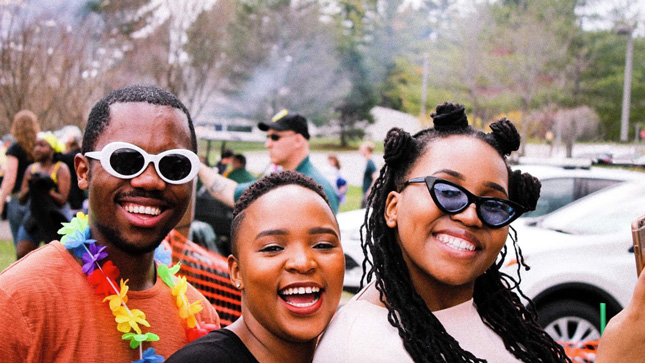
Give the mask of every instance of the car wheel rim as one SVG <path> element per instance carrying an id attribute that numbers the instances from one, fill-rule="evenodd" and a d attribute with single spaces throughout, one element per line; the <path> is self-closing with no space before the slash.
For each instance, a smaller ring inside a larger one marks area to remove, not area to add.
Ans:
<path id="1" fill-rule="evenodd" d="M 546 326 L 545 331 L 555 340 L 561 342 L 575 342 L 595 340 L 600 339 L 600 334 L 597 328 L 587 320 L 577 317 L 568 316 L 570 317 L 562 317 L 552 322 Z"/>

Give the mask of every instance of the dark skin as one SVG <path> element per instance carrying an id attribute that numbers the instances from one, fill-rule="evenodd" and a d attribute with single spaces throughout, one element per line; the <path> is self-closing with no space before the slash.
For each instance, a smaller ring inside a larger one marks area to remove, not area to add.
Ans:
<path id="1" fill-rule="evenodd" d="M 308 362 L 312 360 L 317 339 L 331 319 L 337 307 L 342 290 L 342 279 L 344 272 L 344 258 L 340 241 L 340 233 L 332 211 L 322 198 L 313 191 L 293 184 L 277 188 L 260 197 L 247 208 L 236 239 L 236 255 L 228 258 L 232 282 L 242 290 L 242 317 L 227 328 L 236 334 L 258 361 L 265 363 L 292 362 Z M 291 306 L 279 295 L 279 291 L 293 287 L 314 287 L 320 288 L 320 306 L 312 302 L 310 310 Z M 289 217 L 295 214 L 301 218 L 299 223 L 293 223 Z"/>
<path id="2" fill-rule="evenodd" d="M 154 263 L 154 250 L 181 219 L 187 208 L 192 192 L 192 182 L 178 185 L 168 184 L 159 177 L 152 163 L 137 177 L 129 179 L 120 179 L 108 173 L 98 160 L 91 160 L 78 153 L 75 158 L 75 165 L 80 189 L 89 190 L 89 221 L 92 238 L 98 243 L 107 247 L 108 258 L 119 268 L 121 278 L 129 280 L 129 289 L 134 291 L 150 289 L 156 282 L 156 271 Z M 101 150 L 110 142 L 119 141 L 131 143 L 140 147 L 150 154 L 157 154 L 170 149 L 191 149 L 190 132 L 186 115 L 180 110 L 167 106 L 161 106 L 144 103 L 115 103 L 110 108 L 110 123 L 98 138 L 94 150 Z M 127 206 L 149 207 L 159 211 L 152 214 L 127 211 Z M 146 132 L 131 132 L 144 128 Z"/>

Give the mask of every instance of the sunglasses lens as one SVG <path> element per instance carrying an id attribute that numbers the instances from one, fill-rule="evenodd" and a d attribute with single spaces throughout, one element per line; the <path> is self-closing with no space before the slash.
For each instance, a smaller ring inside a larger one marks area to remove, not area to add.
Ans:
<path id="1" fill-rule="evenodd" d="M 135 150 L 127 148 L 122 148 L 114 151 L 110 156 L 110 164 L 115 171 L 124 176 L 130 176 L 134 175 L 139 172 L 143 168 L 144 164 L 144 156 L 139 152 Z"/>
<path id="2" fill-rule="evenodd" d="M 278 141 L 280 138 L 280 136 L 276 134 L 271 134 L 266 136 L 273 141 Z"/>
<path id="3" fill-rule="evenodd" d="M 438 202 L 445 211 L 452 213 L 458 212 L 464 208 L 468 203 L 468 196 L 464 192 L 457 188 L 451 185 L 438 182 L 434 184 L 433 189 L 436 198 Z"/>
<path id="4" fill-rule="evenodd" d="M 480 213 L 483 219 L 490 225 L 495 226 L 499 226 L 503 225 L 514 216 L 518 212 L 512 206 L 499 200 L 487 200 L 481 204 L 480 209 Z"/>
<path id="5" fill-rule="evenodd" d="M 159 162 L 159 169 L 162 174 L 166 178 L 170 180 L 175 181 L 181 180 L 188 176 L 192 170 L 192 164 L 188 157 L 178 154 L 171 154 L 163 157 Z"/>

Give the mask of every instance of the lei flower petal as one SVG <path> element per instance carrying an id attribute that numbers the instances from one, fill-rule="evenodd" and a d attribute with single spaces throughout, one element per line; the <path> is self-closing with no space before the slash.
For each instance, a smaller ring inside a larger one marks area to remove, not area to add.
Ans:
<path id="1" fill-rule="evenodd" d="M 179 310 L 179 314 L 180 318 L 185 319 L 188 327 L 193 329 L 196 325 L 196 319 L 194 315 L 202 310 L 203 308 L 201 304 L 201 300 L 199 300 L 189 305 L 184 304 Z"/>
<path id="2" fill-rule="evenodd" d="M 82 212 L 78 212 L 75 217 L 69 222 L 62 222 L 63 227 L 56 232 L 62 235 L 61 242 L 63 242 L 67 239 L 65 235 L 73 233 L 75 231 L 81 231 L 85 230 L 85 228 L 89 226 L 88 216 Z"/>
<path id="3" fill-rule="evenodd" d="M 172 288 L 172 295 L 177 297 L 177 306 L 180 307 L 184 305 L 184 302 L 182 296 L 185 296 L 184 295 L 187 290 L 187 282 L 186 277 L 182 276 L 177 279 L 177 280 L 175 284 Z"/>
<path id="4" fill-rule="evenodd" d="M 88 280 L 90 284 L 94 287 L 95 293 L 100 295 L 103 294 L 106 296 L 118 293 L 115 289 L 117 285 L 116 280 L 120 274 L 118 269 L 111 261 L 107 261 L 102 267 L 102 269 L 97 269 L 92 272 L 88 275 Z"/>
<path id="5" fill-rule="evenodd" d="M 145 319 L 145 313 L 138 309 L 132 309 L 128 311 L 125 307 L 121 306 L 121 307 L 112 313 L 115 315 L 115 320 L 118 324 L 117 326 L 117 330 L 123 333 L 128 333 L 133 328 L 138 334 L 142 334 L 140 327 L 137 325 L 140 324 L 150 328 L 149 323 Z"/>
<path id="6" fill-rule="evenodd" d="M 89 226 L 82 230 L 74 230 L 72 233 L 65 235 L 63 239 L 61 239 L 61 244 L 62 242 L 67 250 L 72 250 L 74 254 L 78 257 L 82 257 L 86 252 L 85 245 L 93 244 L 97 241 L 90 238 L 90 231 Z"/>
<path id="7" fill-rule="evenodd" d="M 149 332 L 145 334 L 126 333 L 122 335 L 122 340 L 130 340 L 130 347 L 133 349 L 137 349 L 142 342 L 151 342 L 160 340 L 159 336 L 153 333 Z"/>
<path id="8" fill-rule="evenodd" d="M 134 361 L 132 362 L 135 363 L 161 363 L 165 360 L 164 359 L 161 355 L 156 355 L 156 351 L 152 348 L 148 348 L 143 352 L 142 359 Z"/>
<path id="9" fill-rule="evenodd" d="M 220 328 L 218 325 L 214 324 L 206 324 L 204 323 L 197 327 L 187 329 L 187 338 L 189 342 L 193 341 L 207 334 L 211 331 L 216 330 Z"/>
<path id="10" fill-rule="evenodd" d="M 166 265 L 160 265 L 157 267 L 157 271 L 158 275 L 167 286 L 172 288 L 173 287 L 175 283 L 172 277 L 179 271 L 180 267 L 180 263 L 176 263 L 172 268 L 170 268 Z"/>
<path id="11" fill-rule="evenodd" d="M 106 257 L 108 253 L 103 251 L 108 247 L 95 244 L 90 244 L 87 251 L 83 254 L 82 259 L 83 263 L 82 271 L 87 274 L 88 274 L 95 270 L 97 266 L 98 261 Z"/>
<path id="12" fill-rule="evenodd" d="M 171 256 L 171 251 L 170 249 L 166 249 L 164 245 L 162 244 L 161 244 L 155 249 L 154 254 L 154 259 L 160 262 L 161 264 L 166 265 L 170 265 L 172 261 Z"/>
<path id="13" fill-rule="evenodd" d="M 127 285 L 128 280 L 124 281 L 121 278 L 120 283 L 120 291 L 116 294 L 108 296 L 103 299 L 103 302 L 109 301 L 109 307 L 113 312 L 119 309 L 123 305 L 127 302 L 127 293 L 129 289 Z"/>

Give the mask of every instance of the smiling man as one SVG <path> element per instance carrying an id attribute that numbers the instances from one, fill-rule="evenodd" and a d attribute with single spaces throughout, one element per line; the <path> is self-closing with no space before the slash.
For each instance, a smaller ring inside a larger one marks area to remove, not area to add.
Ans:
<path id="1" fill-rule="evenodd" d="M 84 235 L 68 235 L 62 239 L 65 243 L 53 242 L 35 251 L 0 274 L 0 332 L 4 338 L 0 344 L 0 355 L 4 361 L 38 362 L 105 361 L 124 362 L 159 356 L 167 357 L 187 343 L 194 329 L 218 326 L 219 320 L 215 310 L 201 294 L 183 280 L 168 278 L 167 269 L 158 268 L 154 258 L 155 250 L 163 239 L 180 220 L 187 208 L 192 192 L 192 183 L 199 169 L 199 160 L 196 154 L 196 139 L 190 113 L 173 94 L 153 86 L 130 86 L 115 91 L 97 103 L 90 113 L 83 141 L 82 153 L 74 157 L 79 187 L 89 192 L 89 218 L 76 220 L 77 225 L 89 224 Z M 86 242 L 75 249 L 71 247 L 80 237 Z M 94 269 L 93 260 L 101 260 L 101 268 Z M 203 310 L 197 309 L 200 299 Z"/>
<path id="2" fill-rule="evenodd" d="M 294 170 L 312 178 L 322 186 L 334 213 L 338 213 L 338 199 L 335 190 L 323 174 L 318 171 L 309 159 L 309 140 L 310 136 L 306 118 L 298 114 L 290 113 L 286 110 L 282 110 L 272 118 L 270 122 L 260 122 L 257 128 L 268 133 L 265 145 L 269 153 L 270 161 L 283 170 Z M 232 207 L 245 189 L 253 183 L 237 183 L 219 174 L 215 170 L 203 165 L 199 173 L 199 177 L 204 185 L 208 186 L 209 193 L 216 199 Z"/>

